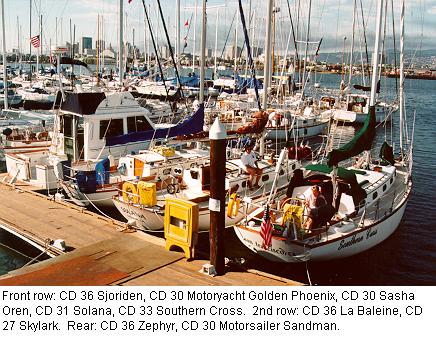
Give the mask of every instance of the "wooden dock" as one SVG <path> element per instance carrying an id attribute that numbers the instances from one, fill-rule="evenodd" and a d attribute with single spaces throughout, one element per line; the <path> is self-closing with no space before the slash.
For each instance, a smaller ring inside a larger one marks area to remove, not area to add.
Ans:
<path id="1" fill-rule="evenodd" d="M 256 285 L 269 286 L 302 285 L 300 283 L 254 270 L 245 270 L 239 265 L 227 265 L 225 275 L 212 277 L 199 272 L 207 261 L 199 259 L 187 261 L 182 253 L 164 250 L 165 240 L 140 232 L 134 232 L 125 229 L 125 224 L 96 214 L 85 209 L 63 202 L 58 202 L 34 191 L 34 189 L 22 183 L 11 185 L 3 182 L 0 186 L 0 224 L 43 246 L 48 240 L 63 239 L 68 247 L 68 253 L 53 252 L 56 257 L 13 271 L 0 277 L 0 285 L 162 285 L 181 286 L 214 285 L 229 286 Z"/>

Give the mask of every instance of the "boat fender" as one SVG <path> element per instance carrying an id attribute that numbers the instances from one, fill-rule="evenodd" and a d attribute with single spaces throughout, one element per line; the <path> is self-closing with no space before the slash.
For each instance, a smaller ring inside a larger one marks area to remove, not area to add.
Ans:
<path id="1" fill-rule="evenodd" d="M 240 205 L 240 198 L 236 193 L 232 193 L 230 197 L 229 202 L 227 206 L 227 216 L 230 218 L 235 218 L 238 214 L 239 209 Z"/>
<path id="2" fill-rule="evenodd" d="M 122 188 L 123 194 L 122 192 L 123 201 L 126 203 L 130 203 L 137 204 L 138 202 L 138 193 L 136 185 L 132 182 L 124 182 Z"/>

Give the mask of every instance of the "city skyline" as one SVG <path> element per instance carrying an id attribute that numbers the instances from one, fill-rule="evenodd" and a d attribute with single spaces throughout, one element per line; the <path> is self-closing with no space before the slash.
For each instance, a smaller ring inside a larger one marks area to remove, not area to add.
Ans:
<path id="1" fill-rule="evenodd" d="M 63 45 L 70 40 L 70 18 L 75 31 L 75 43 L 81 41 L 82 37 L 91 37 L 94 45 L 97 38 L 97 15 L 103 15 L 103 33 L 100 37 L 108 47 L 110 43 L 114 49 L 118 50 L 118 0 L 5 0 L 5 29 L 6 33 L 6 51 L 18 48 L 18 21 L 20 28 L 20 46 L 23 53 L 36 53 L 36 48 L 30 48 L 29 14 L 30 2 L 32 2 L 32 36 L 38 35 L 38 18 L 42 14 L 42 34 L 41 38 L 43 53 L 48 52 L 50 39 L 52 45 Z M 310 40 L 317 41 L 323 38 L 323 51 L 342 51 L 344 39 L 348 45 L 351 40 L 352 14 L 353 0 L 312 0 Z M 407 0 L 406 5 L 406 33 L 409 38 L 408 43 L 409 48 L 436 49 L 436 44 L 431 37 L 436 34 L 436 0 L 425 1 L 417 0 Z M 232 0 L 223 1 L 207 0 L 208 26 L 206 47 L 214 49 L 216 21 L 218 10 L 218 51 L 223 50 L 225 40 L 228 44 L 234 44 L 235 35 L 238 34 L 238 45 L 242 45 L 243 41 L 242 27 L 236 13 L 238 1 Z M 187 36 L 186 52 L 192 52 L 194 36 L 197 51 L 200 43 L 201 0 L 180 0 L 181 5 L 180 24 L 181 48 Z M 135 45 L 143 52 L 147 44 L 144 38 L 144 10 L 141 0 L 124 1 L 125 23 L 125 42 L 133 43 L 133 28 L 135 32 Z M 253 30 L 250 30 L 251 44 L 262 47 L 265 33 L 265 18 L 261 16 L 266 12 L 266 3 L 262 0 L 251 0 Z M 276 0 L 276 7 L 281 9 L 276 15 L 276 42 L 278 50 L 285 50 L 290 28 L 287 0 Z M 164 0 L 161 4 L 173 48 L 175 47 L 175 10 L 176 0 Z M 375 0 L 363 5 L 369 47 L 373 43 L 371 39 L 373 35 L 373 18 L 375 14 Z M 150 13 L 153 29 L 158 31 L 160 44 L 165 43 L 161 20 L 157 21 L 157 2 L 146 1 L 150 6 Z M 306 30 L 305 25 L 308 9 L 308 1 L 301 1 L 300 7 L 301 19 L 299 41 L 305 38 Z M 360 46 L 361 25 L 360 0 L 358 6 L 355 45 Z M 400 1 L 394 0 L 394 7 L 397 39 L 399 31 L 399 21 Z M 299 18 L 295 15 L 298 1 L 289 1 L 295 22 Z M 246 19 L 248 23 L 248 11 L 250 0 L 243 1 Z M 388 0 L 388 20 L 391 21 L 391 4 Z M 238 22 L 238 33 L 235 33 L 235 24 L 230 28 L 232 21 Z M 388 24 L 387 33 L 392 35 L 392 24 Z M 194 6 L 197 2 L 197 18 L 195 21 Z M 391 43 L 392 38 L 388 38 L 386 43 Z"/>

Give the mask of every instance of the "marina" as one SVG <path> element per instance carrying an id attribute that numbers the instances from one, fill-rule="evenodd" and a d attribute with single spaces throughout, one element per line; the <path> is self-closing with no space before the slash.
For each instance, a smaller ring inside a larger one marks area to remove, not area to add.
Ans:
<path id="1" fill-rule="evenodd" d="M 230 267 L 224 276 L 212 277 L 199 273 L 206 259 L 197 259 L 192 262 L 187 262 L 181 253 L 165 251 L 164 240 L 144 233 L 122 231 L 124 224 L 120 223 L 68 204 L 51 201 L 47 197 L 18 186 L 14 187 L 0 184 L 0 196 L 4 202 L 0 212 L 0 220 L 4 228 L 19 233 L 27 239 L 40 244 L 48 252 L 52 251 L 56 257 L 1 276 L 0 285 L 163 285 L 298 285 L 302 284 L 288 279 L 252 270 L 247 272 L 236 266 Z M 47 238 L 54 239 L 62 238 L 65 242 L 68 253 L 64 254 L 61 250 L 45 244 Z M 15 208 L 19 205 L 26 205 L 25 210 Z M 25 228 L 22 224 L 29 224 Z"/>
<path id="2" fill-rule="evenodd" d="M 411 72 L 405 71 L 404 4 L 386 14 L 387 2 L 380 0 L 370 14 L 375 41 L 365 41 L 374 52 L 371 60 L 355 47 L 356 14 L 365 10 L 354 1 L 351 42 L 344 37 L 342 59 L 337 72 L 317 72 L 322 38 L 316 29 L 311 31 L 312 0 L 294 13 L 308 18 L 296 24 L 306 35 L 303 42 L 297 39 L 293 33 L 292 12 L 296 7 L 286 6 L 291 20 L 286 50 L 279 51 L 276 32 L 278 26 L 277 1 L 270 0 L 261 6 L 266 7 L 264 50 L 261 55 L 253 32 L 251 7 L 238 0 L 235 14 L 243 31 L 239 33 L 246 50 L 237 57 L 238 31 L 235 27 L 234 67 L 222 61 L 207 56 L 206 10 L 219 10 L 203 1 L 199 9 L 200 54 L 196 56 L 195 44 L 190 66 L 179 35 L 173 50 L 160 2 L 155 7 L 157 18 L 152 18 L 144 1 L 133 4 L 144 11 L 144 25 L 149 34 L 140 66 L 140 52 L 123 46 L 123 6 L 131 6 L 119 1 L 118 57 L 105 69 L 101 36 L 97 36 L 95 66 L 89 67 L 91 51 L 74 52 L 74 37 L 68 46 L 49 46 L 52 63 L 40 71 L 27 73 L 35 82 L 29 84 L 20 67 L 20 76 L 9 75 L 4 64 L 4 90 L 16 90 L 10 108 L 3 94 L 1 170 L 0 185 L 0 258 L 12 263 L 0 276 L 0 285 L 345 285 L 433 285 L 436 275 L 431 265 L 435 243 L 429 235 L 433 209 L 430 205 L 433 176 L 434 111 L 430 93 L 434 82 L 410 78 Z M 400 46 L 395 46 L 393 66 L 387 66 L 386 43 L 386 15 L 398 15 Z M 157 49 L 152 21 L 160 19 L 168 49 L 166 61 Z M 38 39 L 32 47 L 38 49 L 37 70 L 42 49 Z M 103 19 L 98 15 L 98 35 L 103 33 Z M 29 244 L 38 251 L 23 249 Z"/>

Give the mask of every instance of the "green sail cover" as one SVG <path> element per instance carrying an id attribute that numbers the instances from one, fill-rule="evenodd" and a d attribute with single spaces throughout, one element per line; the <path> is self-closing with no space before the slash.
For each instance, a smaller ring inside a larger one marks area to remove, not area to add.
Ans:
<path id="1" fill-rule="evenodd" d="M 328 155 L 328 159 L 327 164 L 330 167 L 337 166 L 338 163 L 342 161 L 357 155 L 361 153 L 362 151 L 371 149 L 372 143 L 375 136 L 375 128 L 376 124 L 375 111 L 375 106 L 369 107 L 369 112 L 365 120 L 363 127 L 359 131 L 354 137 L 354 138 L 340 148 L 332 150 Z"/>

